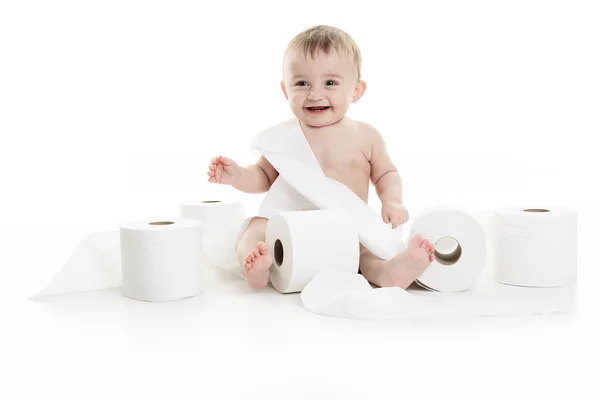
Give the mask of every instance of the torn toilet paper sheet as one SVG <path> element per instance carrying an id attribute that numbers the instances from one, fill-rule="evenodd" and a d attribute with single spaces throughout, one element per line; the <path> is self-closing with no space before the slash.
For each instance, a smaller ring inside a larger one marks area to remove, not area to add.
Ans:
<path id="1" fill-rule="evenodd" d="M 359 232 L 360 242 L 375 255 L 383 259 L 390 259 L 405 249 L 402 236 L 403 232 L 402 226 L 392 230 L 390 225 L 385 224 L 379 215 L 352 191 L 341 183 L 326 176 L 323 172 L 311 148 L 306 139 L 297 119 L 293 118 L 264 131 L 255 137 L 250 146 L 254 150 L 263 154 L 279 173 L 279 176 L 267 195 L 260 209 L 273 213 L 284 211 L 297 211 L 301 209 L 289 210 L 289 203 L 276 203 L 278 199 L 289 197 L 303 198 L 320 209 L 329 209 L 338 208 L 348 210 Z M 280 179 L 286 181 L 287 185 L 275 186 Z M 288 190 L 288 195 L 277 194 L 278 190 Z"/>

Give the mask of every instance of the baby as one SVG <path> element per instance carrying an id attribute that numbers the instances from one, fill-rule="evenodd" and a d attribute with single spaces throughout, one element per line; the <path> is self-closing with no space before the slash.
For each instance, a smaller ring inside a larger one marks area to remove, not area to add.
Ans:
<path id="1" fill-rule="evenodd" d="M 345 115 L 350 105 L 358 101 L 366 90 L 366 84 L 361 79 L 361 53 L 355 42 L 346 32 L 333 27 L 320 25 L 305 30 L 292 39 L 284 55 L 281 88 L 303 132 L 325 175 L 344 184 L 367 204 L 369 185 L 371 181 L 382 204 L 381 215 L 385 223 L 390 223 L 394 228 L 406 222 L 410 216 L 403 202 L 402 181 L 395 166 L 387 152 L 384 140 L 379 132 L 369 124 L 351 119 Z M 405 250 L 390 260 L 384 260 L 377 257 L 361 245 L 359 267 L 362 274 L 369 282 L 380 287 L 395 286 L 406 288 L 423 272 L 434 259 L 434 246 L 417 233 L 410 241 Z M 219 156 L 212 159 L 208 167 L 208 182 L 231 185 L 235 188 L 246 193 L 263 193 L 268 191 L 278 176 L 277 171 L 263 155 L 254 165 L 243 167 L 227 157 Z M 239 241 L 237 248 L 238 260 L 251 287 L 262 288 L 268 284 L 272 256 L 265 242 L 267 218 L 254 217 Z"/>

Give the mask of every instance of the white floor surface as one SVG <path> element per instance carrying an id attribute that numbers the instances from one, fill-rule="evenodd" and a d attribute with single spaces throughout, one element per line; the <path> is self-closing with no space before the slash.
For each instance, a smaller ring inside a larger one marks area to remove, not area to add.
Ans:
<path id="1" fill-rule="evenodd" d="M 63 235 L 52 244 L 39 240 L 56 227 L 37 227 L 34 234 L 28 226 L 12 226 L 7 231 L 15 245 L 4 250 L 5 258 L 4 272 L 19 265 L 24 269 L 2 282 L 3 317 L 9 320 L 2 333 L 2 371 L 5 381 L 0 387 L 0 399 L 114 399 L 283 398 L 300 399 L 399 398 L 409 396 L 424 398 L 502 399 L 511 398 L 598 398 L 593 369 L 584 365 L 598 357 L 596 314 L 598 296 L 594 290 L 590 258 L 583 260 L 577 292 L 578 308 L 576 314 L 526 317 L 495 317 L 445 321 L 369 321 L 332 318 L 313 314 L 302 307 L 299 295 L 282 295 L 270 288 L 256 292 L 238 278 L 209 269 L 207 288 L 201 296 L 170 303 L 146 303 L 124 298 L 119 289 L 58 296 L 32 301 L 26 297 L 39 289 L 52 274 L 43 263 L 56 264 L 57 269 L 79 238 L 78 230 L 66 226 Z M 39 241 L 39 252 L 27 252 L 27 240 Z M 582 235 L 582 246 L 592 239 Z"/>

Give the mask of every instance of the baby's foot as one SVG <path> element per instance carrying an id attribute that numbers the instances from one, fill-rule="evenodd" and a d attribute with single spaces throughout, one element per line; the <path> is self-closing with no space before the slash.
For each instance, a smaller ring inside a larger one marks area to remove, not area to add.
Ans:
<path id="1" fill-rule="evenodd" d="M 397 286 L 406 289 L 415 279 L 419 277 L 435 258 L 434 255 L 434 247 L 428 240 L 417 234 L 409 243 L 407 249 L 393 258 L 383 265 L 382 280 L 381 279 L 382 287 Z"/>
<path id="2" fill-rule="evenodd" d="M 244 269 L 246 278 L 251 287 L 256 288 L 263 288 L 268 284 L 269 274 L 269 269 L 272 263 L 272 257 L 268 250 L 266 243 L 261 241 L 257 243 L 257 248 L 249 253 L 245 260 Z"/>

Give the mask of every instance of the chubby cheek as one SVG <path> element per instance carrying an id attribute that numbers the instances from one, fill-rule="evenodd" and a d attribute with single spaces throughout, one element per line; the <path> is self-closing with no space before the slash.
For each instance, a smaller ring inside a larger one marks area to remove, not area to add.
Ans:
<path id="1" fill-rule="evenodd" d="M 306 96 L 301 93 L 290 93 L 289 97 L 288 98 L 289 103 L 293 108 L 298 109 L 302 109 L 303 104 Z"/>
<path id="2" fill-rule="evenodd" d="M 339 91 L 339 92 L 332 93 L 329 97 L 329 99 L 333 106 L 344 107 L 348 106 L 352 99 L 352 97 L 347 95 L 347 93 Z"/>

